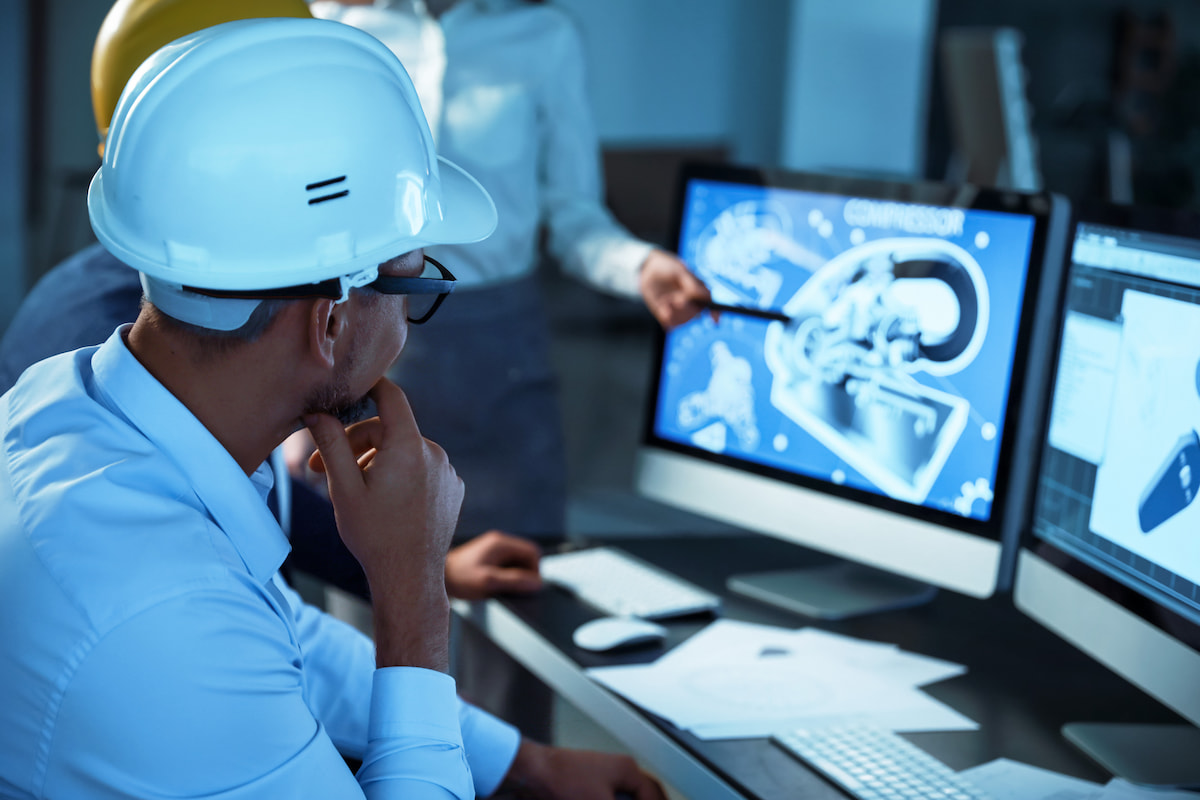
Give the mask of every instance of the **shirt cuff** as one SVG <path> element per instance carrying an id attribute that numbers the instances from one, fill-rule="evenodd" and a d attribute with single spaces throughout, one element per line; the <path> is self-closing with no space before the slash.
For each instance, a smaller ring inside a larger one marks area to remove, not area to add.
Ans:
<path id="1" fill-rule="evenodd" d="M 368 741 L 387 738 L 416 738 L 440 741 L 463 748 L 461 728 L 459 724 L 455 680 L 448 675 L 433 670 L 413 667 L 386 667 L 376 669 L 374 675 L 368 731 Z"/>
<path id="2" fill-rule="evenodd" d="M 483 711 L 464 702 L 460 702 L 459 719 L 477 797 L 487 797 L 494 793 L 509 771 L 520 744 L 521 736 L 518 729 Z"/>
<path id="3" fill-rule="evenodd" d="M 632 300 L 641 300 L 640 287 L 640 269 L 654 246 L 625 234 L 608 231 L 603 233 L 594 233 L 575 242 L 572 252 L 561 257 L 564 268 L 596 288 Z"/>
<path id="4" fill-rule="evenodd" d="M 631 299 L 640 301 L 642 297 L 640 291 L 640 270 L 646 259 L 655 248 L 650 244 L 634 238 L 614 240 L 605 247 L 603 262 L 608 267 L 598 278 L 607 284 L 611 291 Z"/>

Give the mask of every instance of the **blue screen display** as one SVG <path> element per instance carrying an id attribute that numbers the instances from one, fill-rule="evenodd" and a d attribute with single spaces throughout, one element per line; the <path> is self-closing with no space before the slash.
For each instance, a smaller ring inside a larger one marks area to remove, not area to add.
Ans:
<path id="1" fill-rule="evenodd" d="M 932 206 L 694 179 L 688 184 L 681 227 L 679 254 L 709 286 L 715 303 L 775 311 L 783 318 L 770 320 L 739 313 L 704 314 L 667 334 L 653 428 L 659 438 L 699 450 L 976 519 L 989 520 L 1035 226 L 1033 217 L 1020 214 Z"/>

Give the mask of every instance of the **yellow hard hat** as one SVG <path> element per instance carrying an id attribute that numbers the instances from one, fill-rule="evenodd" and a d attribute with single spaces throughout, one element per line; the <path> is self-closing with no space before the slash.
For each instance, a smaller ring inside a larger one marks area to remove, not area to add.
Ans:
<path id="1" fill-rule="evenodd" d="M 100 140 L 99 151 L 103 157 L 104 143 L 115 107 L 128 80 L 144 60 L 171 41 L 221 23 L 242 19 L 280 17 L 312 18 L 305 0 L 118 0 L 106 15 L 97 36 L 93 52 L 91 71 L 92 102 Z"/>

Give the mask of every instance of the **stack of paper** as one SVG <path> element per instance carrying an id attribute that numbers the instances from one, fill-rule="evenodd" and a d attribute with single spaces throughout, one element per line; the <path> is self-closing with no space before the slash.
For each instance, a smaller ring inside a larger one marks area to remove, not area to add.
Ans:
<path id="1" fill-rule="evenodd" d="M 983 791 L 993 800 L 1098 800 L 1103 787 L 1098 784 L 1008 759 L 999 759 L 960 772 L 976 787 Z"/>
<path id="2" fill-rule="evenodd" d="M 588 675 L 643 708 L 704 739 L 760 737 L 791 728 L 868 722 L 897 731 L 974 730 L 977 723 L 923 693 L 918 687 L 965 673 L 964 666 L 901 651 L 897 646 L 849 638 L 813 628 L 789 629 L 719 619 L 653 664 L 589 669 Z"/>
<path id="3" fill-rule="evenodd" d="M 974 785 L 985 792 L 994 800 L 1196 800 L 1197 795 L 1191 792 L 1156 789 L 1137 786 L 1120 779 L 1113 779 L 1104 786 L 1007 759 L 998 759 L 962 772 Z"/>

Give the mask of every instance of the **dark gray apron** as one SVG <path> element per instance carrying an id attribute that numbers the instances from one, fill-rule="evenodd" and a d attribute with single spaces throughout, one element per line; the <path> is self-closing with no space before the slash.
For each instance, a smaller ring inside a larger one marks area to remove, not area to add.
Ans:
<path id="1" fill-rule="evenodd" d="M 410 327 L 407 346 L 389 375 L 405 390 L 423 435 L 442 446 L 465 483 L 465 496 L 457 537 L 461 541 L 495 527 L 530 539 L 562 538 L 565 520 L 566 462 L 556 380 L 550 360 L 548 323 L 537 278 L 530 277 L 496 287 L 451 293 L 429 323 Z"/>

